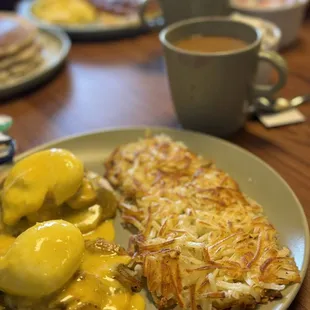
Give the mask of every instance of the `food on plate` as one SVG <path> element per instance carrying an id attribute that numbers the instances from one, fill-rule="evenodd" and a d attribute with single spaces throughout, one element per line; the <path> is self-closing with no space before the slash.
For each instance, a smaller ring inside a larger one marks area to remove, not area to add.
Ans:
<path id="1" fill-rule="evenodd" d="M 80 231 L 74 225 L 64 221 L 58 220 L 39 223 L 19 235 L 9 247 L 5 255 L 1 256 L 0 265 L 0 287 L 1 291 L 10 294 L 34 298 L 38 298 L 53 293 L 64 286 L 77 270 L 82 262 L 84 251 L 84 240 Z"/>
<path id="2" fill-rule="evenodd" d="M 20 78 L 32 73 L 33 71 L 38 69 L 43 62 L 43 58 L 41 54 L 41 48 L 40 44 L 37 40 L 37 36 L 38 32 L 35 26 L 34 26 L 29 22 L 22 18 L 14 14 L 6 13 L 0 13 L 0 84 L 9 84 Z"/>
<path id="3" fill-rule="evenodd" d="M 69 151 L 61 149 L 49 149 L 32 154 L 17 162 L 4 178 L 0 192 L 1 220 L 0 247 L 0 289 L 3 293 L 0 303 L 6 309 L 29 310 L 65 310 L 97 309 L 144 310 L 145 306 L 143 298 L 134 292 L 126 282 L 126 278 L 118 270 L 120 265 L 127 265 L 131 259 L 124 249 L 112 243 L 115 236 L 112 218 L 115 216 L 118 203 L 116 195 L 107 180 L 92 172 L 86 171 L 81 160 Z M 135 282 L 140 283 L 139 277 Z"/>
<path id="4" fill-rule="evenodd" d="M 9 56 L 13 54 L 29 44 L 34 40 L 37 33 L 36 27 L 22 18 L 16 15 L 7 13 L 0 13 L 0 48 L 1 46 L 0 53 L 1 57 Z"/>
<path id="5" fill-rule="evenodd" d="M 281 297 L 281 292 L 288 285 L 301 281 L 298 269 L 289 249 L 279 245 L 276 231 L 263 212 L 263 208 L 241 192 L 236 182 L 227 174 L 216 167 L 213 162 L 193 153 L 181 142 L 176 142 L 164 135 L 150 137 L 118 147 L 106 161 L 106 177 L 119 193 L 122 200 L 120 206 L 124 223 L 129 227 L 133 227 L 139 232 L 130 240 L 130 250 L 134 260 L 127 266 L 118 267 L 124 272 L 139 272 L 147 279 L 147 286 L 157 307 L 161 309 L 177 306 L 183 309 L 220 309 L 253 307 Z"/>
<path id="6" fill-rule="evenodd" d="M 97 14 L 96 9 L 85 0 L 36 0 L 33 6 L 32 11 L 35 16 L 41 19 L 54 24 L 70 24 L 68 25 L 77 24 L 81 24 L 81 25 L 94 22 L 97 18 Z"/>
<path id="7" fill-rule="evenodd" d="M 16 163 L 9 173 L 4 182 L 2 193 L 2 200 L 3 222 L 8 225 L 15 225 L 23 216 L 28 216 L 37 211 L 42 207 L 44 202 L 49 198 L 55 206 L 55 208 L 60 206 L 76 194 L 80 187 L 83 187 L 84 173 L 83 163 L 70 152 L 62 149 L 52 149 L 36 153 Z"/>
<path id="8" fill-rule="evenodd" d="M 83 233 L 87 233 L 95 229 L 105 220 L 115 216 L 117 205 L 117 200 L 112 188 L 107 181 L 92 172 L 85 171 L 83 163 L 73 154 L 67 150 L 59 149 L 51 149 L 35 153 L 17 162 L 9 172 L 4 181 L 1 193 L 2 209 L 2 221 L 5 229 L 11 232 L 15 230 L 19 232 L 28 227 L 33 225 L 38 222 L 54 219 L 64 219 L 76 225 Z"/>
<path id="9" fill-rule="evenodd" d="M 111 27 L 135 24 L 139 24 L 139 15 L 138 13 L 141 2 L 137 0 L 85 0 L 36 0 L 32 7 L 32 12 L 35 17 L 42 20 L 53 24 L 62 25 L 81 26 L 89 24 L 101 24 L 105 26 Z M 146 17 L 149 19 L 153 19 L 159 16 L 160 10 L 156 0 L 150 2 L 146 9 Z"/>
<path id="10" fill-rule="evenodd" d="M 119 264 L 127 264 L 131 259 L 123 248 L 108 243 L 102 239 L 98 239 L 94 241 L 86 240 L 86 247 L 87 251 L 81 266 L 80 270 L 73 281 L 59 294 L 51 305 L 55 307 L 63 305 L 70 309 L 81 309 L 81 301 L 85 303 L 84 309 L 91 305 L 93 309 L 109 309 L 144 310 L 144 300 L 139 294 L 132 294 L 130 289 L 124 286 L 116 279 L 118 275 L 117 268 Z"/>
<path id="11" fill-rule="evenodd" d="M 55 310 L 65 309 L 72 310 L 82 310 L 80 309 L 91 310 L 95 309 L 104 310 L 108 309 L 131 310 L 145 310 L 145 305 L 144 300 L 140 295 L 135 293 L 128 287 L 122 284 L 118 279 L 122 280 L 118 272 L 118 266 L 122 264 L 127 264 L 131 259 L 123 248 L 99 238 L 95 240 L 89 240 L 85 237 L 85 248 L 83 257 L 76 272 L 64 286 L 51 294 L 42 298 L 27 298 L 21 295 L 4 294 L 3 305 L 9 309 L 28 310 L 44 310 L 48 309 Z M 51 284 L 53 286 L 53 278 L 50 276 Z"/>
<path id="12" fill-rule="evenodd" d="M 130 25 L 139 24 L 139 16 L 138 12 L 141 1 L 137 0 L 112 0 L 114 1 L 106 0 L 89 0 L 100 12 L 100 19 L 105 26 L 111 26 Z M 145 13 L 146 19 L 152 20 L 160 15 L 160 9 L 158 5 L 158 2 L 154 0 L 149 2 L 146 9 Z"/>

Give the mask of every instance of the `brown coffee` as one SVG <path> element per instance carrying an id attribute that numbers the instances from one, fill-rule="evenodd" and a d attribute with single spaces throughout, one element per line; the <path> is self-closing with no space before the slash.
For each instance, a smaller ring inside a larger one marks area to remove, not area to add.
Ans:
<path id="1" fill-rule="evenodd" d="M 174 45 L 179 48 L 183 49 L 187 51 L 197 52 L 204 53 L 209 53 L 224 52 L 242 49 L 248 45 L 247 43 L 241 40 L 232 37 L 222 36 L 206 36 L 196 35 L 191 37 L 177 41 Z"/>

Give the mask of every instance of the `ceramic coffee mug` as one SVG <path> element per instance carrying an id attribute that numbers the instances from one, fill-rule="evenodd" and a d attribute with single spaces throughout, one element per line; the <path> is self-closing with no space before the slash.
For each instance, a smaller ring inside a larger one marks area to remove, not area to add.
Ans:
<path id="1" fill-rule="evenodd" d="M 243 126 L 246 119 L 249 105 L 254 96 L 270 96 L 279 90 L 285 85 L 287 77 L 287 70 L 286 63 L 280 55 L 274 52 L 260 52 L 261 36 L 260 31 L 249 25 L 223 17 L 202 17 L 178 22 L 162 30 L 160 34 L 160 40 L 164 48 L 166 64 L 172 97 L 178 117 L 182 125 L 186 128 L 197 130 L 220 136 L 226 136 L 235 132 Z M 241 39 L 247 44 L 244 48 L 237 50 L 230 50 L 226 52 L 204 53 L 187 51 L 174 46 L 177 41 L 197 35 L 208 36 L 226 36 Z M 255 75 L 260 60 L 268 62 L 278 71 L 278 82 L 273 85 L 254 85 Z"/>
<path id="2" fill-rule="evenodd" d="M 158 0 L 163 14 L 166 26 L 175 22 L 190 18 L 198 17 L 203 16 L 212 16 L 229 15 L 230 9 L 229 0 Z M 144 12 L 150 0 L 143 0 L 141 4 L 140 17 L 144 24 L 148 24 L 144 17 L 145 16 Z"/>

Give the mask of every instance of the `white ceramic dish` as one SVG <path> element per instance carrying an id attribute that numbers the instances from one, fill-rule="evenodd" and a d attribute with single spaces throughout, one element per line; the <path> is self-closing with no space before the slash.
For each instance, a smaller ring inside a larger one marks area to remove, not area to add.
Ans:
<path id="1" fill-rule="evenodd" d="M 69 38 L 65 33 L 58 29 L 48 28 L 50 29 L 43 28 L 39 28 L 39 34 L 37 38 L 42 48 L 43 63 L 35 70 L 30 73 L 15 80 L 11 83 L 0 86 L 0 100 L 17 94 L 27 90 L 45 82 L 56 72 L 59 67 L 63 64 L 67 57 L 71 47 L 71 42 Z"/>
<path id="2" fill-rule="evenodd" d="M 297 38 L 299 29 L 302 23 L 303 19 L 309 0 L 304 0 L 288 1 L 287 3 L 280 6 L 263 6 L 255 5 L 247 6 L 241 3 L 240 4 L 240 0 L 230 0 L 231 5 L 232 9 L 245 14 L 254 16 L 268 20 L 276 24 L 281 30 L 282 34 L 282 38 L 280 44 L 281 48 L 289 45 L 293 43 Z"/>
<path id="3" fill-rule="evenodd" d="M 72 39 L 79 40 L 90 40 L 105 39 L 123 36 L 133 35 L 141 33 L 151 29 L 152 28 L 159 28 L 163 26 L 163 20 L 162 16 L 158 16 L 154 18 L 147 18 L 149 25 L 142 25 L 137 14 L 137 20 L 130 21 L 118 24 L 106 25 L 101 21 L 96 22 L 84 25 L 66 25 L 58 26 L 69 35 Z M 34 23 L 39 26 L 52 27 L 56 26 L 49 23 L 39 19 L 32 13 L 32 8 L 35 2 L 27 0 L 22 0 L 18 6 L 18 13 Z"/>
<path id="4" fill-rule="evenodd" d="M 309 231 L 307 221 L 303 209 L 294 193 L 280 175 L 257 157 L 237 146 L 220 139 L 202 134 L 165 128 L 153 128 L 152 133 L 166 133 L 176 140 L 183 141 L 192 150 L 208 158 L 215 160 L 217 166 L 228 172 L 239 184 L 244 192 L 264 206 L 265 212 L 278 231 L 281 243 L 287 245 L 291 251 L 304 280 L 309 260 Z M 39 150 L 54 147 L 64 148 L 71 151 L 84 161 L 86 168 L 102 174 L 104 173 L 103 161 L 115 148 L 121 144 L 135 141 L 144 136 L 145 128 L 132 128 L 98 132 L 75 136 L 55 141 L 31 150 L 17 157 L 17 160 Z M 300 288 L 301 284 L 297 284 L 287 288 L 283 293 L 284 298 L 259 307 L 260 310 L 283 310 L 288 308 Z M 126 247 L 130 234 L 120 225 L 120 221 L 117 217 L 115 224 L 116 228 L 116 242 Z M 155 309 L 154 305 L 147 300 L 147 310 Z"/>

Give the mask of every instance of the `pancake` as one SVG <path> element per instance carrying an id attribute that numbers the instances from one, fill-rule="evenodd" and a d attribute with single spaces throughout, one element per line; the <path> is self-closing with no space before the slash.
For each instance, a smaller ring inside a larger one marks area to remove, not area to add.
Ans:
<path id="1" fill-rule="evenodd" d="M 9 71 L 11 75 L 11 76 L 16 77 L 24 76 L 32 71 L 37 68 L 37 66 L 41 64 L 43 59 L 42 58 L 40 55 L 37 55 L 30 60 L 32 61 L 28 61 L 24 63 L 20 63 L 15 65 L 11 67 Z"/>
<path id="2" fill-rule="evenodd" d="M 18 62 L 5 69 L 1 70 L 0 71 L 0 85 L 7 85 L 12 84 L 18 81 L 19 79 L 24 78 L 40 68 L 40 67 L 43 63 L 43 58 L 41 54 L 36 53 L 30 57 L 27 61 Z"/>
<path id="3" fill-rule="evenodd" d="M 25 48 L 10 56 L 0 59 L 0 71 L 4 70 L 9 68 L 15 64 L 19 63 L 23 63 L 29 61 L 35 57 L 40 53 L 41 48 L 39 44 L 35 42 L 34 43 L 27 45 Z"/>
<path id="4" fill-rule="evenodd" d="M 0 84 L 5 85 L 11 84 L 24 77 L 30 74 L 42 64 L 43 60 L 41 53 L 41 46 L 37 39 L 38 32 L 37 28 L 27 21 L 16 15 L 9 13 L 0 13 Z"/>
<path id="5" fill-rule="evenodd" d="M 23 18 L 13 14 L 7 13 L 0 13 L 0 58 L 6 57 L 11 55 L 17 52 L 32 42 L 37 35 L 37 31 L 36 27 Z"/>
<path id="6" fill-rule="evenodd" d="M 10 76 L 10 73 L 7 71 L 0 71 L 0 86 L 4 84 L 7 84 Z"/>

